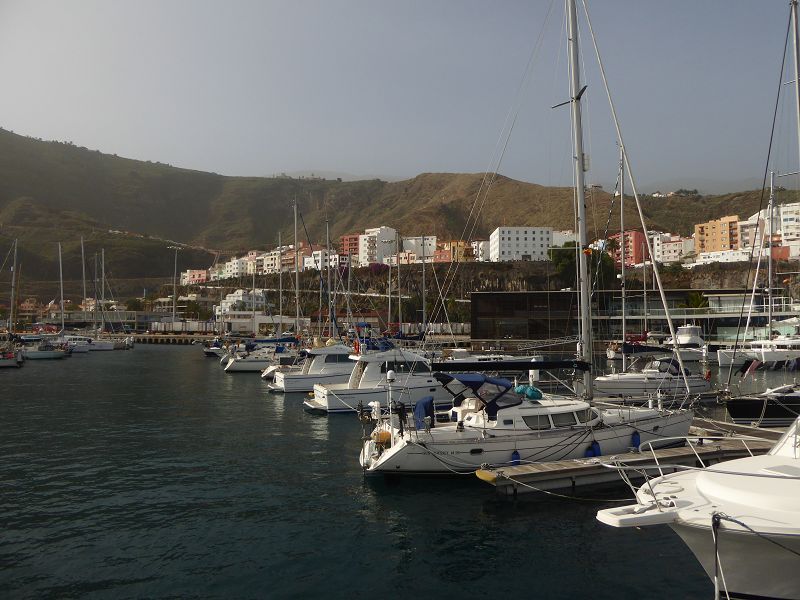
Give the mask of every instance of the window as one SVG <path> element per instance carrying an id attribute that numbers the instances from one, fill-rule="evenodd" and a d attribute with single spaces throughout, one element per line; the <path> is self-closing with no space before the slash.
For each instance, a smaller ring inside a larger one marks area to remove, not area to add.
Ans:
<path id="1" fill-rule="evenodd" d="M 523 419 L 526 425 L 529 429 L 536 430 L 545 430 L 551 428 L 550 422 L 548 416 L 543 414 L 543 415 L 524 416 Z"/>
<path id="2" fill-rule="evenodd" d="M 594 412 L 590 409 L 585 409 L 587 410 L 575 412 L 576 416 L 579 423 L 586 423 L 594 418 Z"/>
<path id="3" fill-rule="evenodd" d="M 555 414 L 551 415 L 553 421 L 554 427 L 563 427 L 572 426 L 576 424 L 576 418 L 574 413 L 570 412 L 571 413 L 565 413 Z"/>

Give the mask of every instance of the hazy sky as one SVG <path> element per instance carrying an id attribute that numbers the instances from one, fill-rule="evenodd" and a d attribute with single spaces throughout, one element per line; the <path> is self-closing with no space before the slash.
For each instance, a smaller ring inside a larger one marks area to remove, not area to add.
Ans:
<path id="1" fill-rule="evenodd" d="M 0 2 L 0 126 L 25 135 L 61 140 L 119 155 L 233 175 L 267 175 L 281 171 L 322 170 L 367 175 L 405 177 L 428 171 L 481 172 L 488 168 L 509 109 L 517 102 L 522 106 L 500 172 L 516 178 L 544 184 L 569 184 L 568 107 L 549 108 L 567 97 L 563 0 L 476 1 L 472 0 L 112 1 L 4 1 Z M 644 188 L 665 184 L 734 189 L 763 173 L 789 8 L 786 0 L 591 0 L 589 7 L 637 179 Z M 606 183 L 615 180 L 617 152 L 609 113 L 588 36 L 582 46 L 587 76 L 587 148 L 591 161 L 590 180 Z M 774 167 L 784 171 L 798 169 L 793 99 L 789 94 L 781 106 Z M 515 95 L 539 35 L 543 40 L 522 97 Z"/>

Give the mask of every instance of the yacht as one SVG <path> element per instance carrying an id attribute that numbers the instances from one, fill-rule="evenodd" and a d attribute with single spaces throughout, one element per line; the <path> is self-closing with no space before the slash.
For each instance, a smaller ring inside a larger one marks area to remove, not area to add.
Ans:
<path id="1" fill-rule="evenodd" d="M 702 327 L 695 325 L 683 325 L 678 327 L 675 333 L 675 344 L 672 337 L 665 339 L 665 347 L 668 352 L 679 352 L 683 362 L 696 362 L 705 359 L 707 355 L 707 349 L 705 341 L 702 335 Z"/>
<path id="2" fill-rule="evenodd" d="M 679 470 L 648 481 L 636 493 L 637 504 L 600 510 L 597 514 L 598 521 L 614 527 L 641 527 L 668 524 L 692 551 L 712 580 L 719 598 L 797 599 L 800 592 L 800 571 L 797 567 L 800 548 L 800 421 L 798 418 L 766 455 L 742 458 L 699 469 Z"/>
<path id="3" fill-rule="evenodd" d="M 394 399 L 410 407 L 423 397 L 432 396 L 434 404 L 449 407 L 453 399 L 443 388 L 440 382 L 432 375 L 427 360 L 420 355 L 404 349 L 395 348 L 385 351 L 358 355 L 355 365 L 346 383 L 332 384 L 315 384 L 313 388 L 314 397 L 303 402 L 307 411 L 315 413 L 357 412 L 359 405 L 365 407 L 374 401 L 384 406 L 388 405 L 388 394 L 390 385 L 387 381 L 387 371 L 393 371 L 396 375 L 396 380 L 391 384 Z"/>
<path id="4" fill-rule="evenodd" d="M 295 368 L 283 369 L 276 367 L 269 367 L 261 376 L 265 378 L 270 378 L 270 369 L 273 380 L 268 386 L 271 391 L 284 392 L 309 392 L 314 390 L 315 384 L 327 385 L 347 383 L 355 367 L 358 356 L 351 356 L 353 349 L 343 344 L 336 344 L 308 350 L 303 365 Z"/>
<path id="5" fill-rule="evenodd" d="M 800 386 L 791 384 L 769 389 L 759 395 L 731 398 L 726 401 L 726 408 L 733 422 L 737 424 L 762 426 L 767 427 L 785 427 L 793 423 L 800 413 Z"/>
<path id="6" fill-rule="evenodd" d="M 265 346 L 241 354 L 235 353 L 228 358 L 224 368 L 225 372 L 262 372 L 270 366 L 277 364 L 287 365 L 294 364 L 297 358 L 297 353 L 292 349 L 287 348 L 284 346 Z"/>
<path id="7" fill-rule="evenodd" d="M 666 436 L 687 435 L 693 415 L 691 410 L 667 411 L 645 408 L 611 408 L 602 410 L 582 400 L 543 393 L 531 386 L 514 386 L 509 380 L 478 374 L 438 374 L 434 376 L 452 396 L 453 406 L 448 424 L 436 423 L 430 410 L 425 414 L 425 401 L 417 403 L 412 424 L 407 422 L 405 407 L 395 404 L 389 419 L 382 419 L 362 447 L 359 461 L 368 474 L 442 474 L 471 472 L 486 464 L 494 466 L 562 460 L 624 452 L 644 441 L 652 441 L 658 445 L 668 444 L 659 440 Z"/>
<path id="8" fill-rule="evenodd" d="M 40 339 L 28 341 L 23 348 L 23 355 L 26 360 L 53 359 L 60 359 L 66 357 L 69 353 L 67 349 L 55 345 L 47 340 Z"/>
<path id="9" fill-rule="evenodd" d="M 641 396 L 652 394 L 680 395 L 687 392 L 686 383 L 681 373 L 678 361 L 674 358 L 663 358 L 648 362 L 641 371 L 629 371 L 600 376 L 594 379 L 594 389 L 597 394 L 611 396 Z M 699 394 L 709 391 L 711 387 L 710 382 L 706 377 L 685 371 L 689 387 L 688 394 Z"/>
<path id="10" fill-rule="evenodd" d="M 740 366 L 748 360 L 757 360 L 763 363 L 781 362 L 800 358 L 800 336 L 785 336 L 781 335 L 769 340 L 754 340 L 743 344 L 739 349 L 721 349 L 717 351 L 718 360 L 721 367 Z"/>

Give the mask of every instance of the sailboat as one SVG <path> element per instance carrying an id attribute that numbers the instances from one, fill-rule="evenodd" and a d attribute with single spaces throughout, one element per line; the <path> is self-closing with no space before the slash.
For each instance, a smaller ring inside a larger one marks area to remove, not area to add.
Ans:
<path id="1" fill-rule="evenodd" d="M 436 423 L 433 396 L 418 399 L 410 422 L 404 405 L 390 402 L 388 419 L 381 418 L 379 404 L 371 406 L 378 424 L 362 447 L 359 459 L 366 475 L 405 474 L 448 474 L 474 471 L 485 464 L 496 465 L 550 461 L 620 452 L 647 440 L 659 447 L 673 443 L 663 437 L 687 435 L 693 416 L 692 410 L 665 411 L 645 408 L 612 408 L 601 410 L 593 405 L 592 352 L 588 258 L 585 252 L 578 252 L 579 262 L 581 341 L 578 348 L 583 367 L 583 399 L 578 399 L 544 393 L 531 386 L 515 386 L 508 380 L 476 373 L 449 375 L 439 373 L 432 375 L 451 396 L 453 406 L 446 424 Z M 583 144 L 581 122 L 581 97 L 584 90 L 580 81 L 577 18 L 575 0 L 568 0 L 567 7 L 571 108 L 578 238 L 581 249 L 588 247 L 587 239 Z M 387 372 L 387 380 L 394 378 L 394 372 Z"/>

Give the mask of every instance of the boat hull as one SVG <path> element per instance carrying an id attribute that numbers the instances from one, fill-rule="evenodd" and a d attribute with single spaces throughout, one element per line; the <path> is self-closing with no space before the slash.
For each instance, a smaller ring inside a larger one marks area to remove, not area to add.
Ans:
<path id="1" fill-rule="evenodd" d="M 32 351 L 26 350 L 24 355 L 26 360 L 62 359 L 67 356 L 67 352 L 63 350 L 48 350 L 38 351 L 34 350 Z"/>
<path id="2" fill-rule="evenodd" d="M 360 459 L 368 474 L 380 475 L 393 474 L 442 474 L 471 472 L 486 464 L 494 466 L 506 466 L 512 464 L 512 453 L 517 451 L 522 462 L 546 462 L 586 457 L 586 450 L 596 441 L 604 455 L 628 452 L 634 442 L 634 433 L 638 431 L 640 444 L 652 440 L 654 447 L 659 447 L 658 440 L 663 437 L 686 436 L 693 417 L 692 411 L 684 411 L 664 416 L 660 415 L 599 428 L 564 428 L 538 432 L 522 431 L 517 435 L 484 436 L 483 430 L 466 428 L 460 434 L 452 424 L 444 426 L 453 433 L 445 439 L 437 439 L 434 432 L 407 432 L 402 441 L 384 451 L 376 460 L 373 453 L 378 449 L 371 440 L 364 444 Z"/>
<path id="3" fill-rule="evenodd" d="M 726 586 L 720 582 L 721 598 L 726 598 L 725 590 L 730 598 L 773 599 L 797 599 L 800 588 L 800 572 L 797 568 L 798 557 L 786 548 L 800 554 L 800 536 L 765 534 L 763 538 L 751 533 L 726 529 L 723 524 L 719 529 L 717 549 Z M 711 527 L 700 527 L 683 522 L 679 519 L 669 525 L 692 551 L 713 582 L 715 575 L 715 550 Z"/>
<path id="4" fill-rule="evenodd" d="M 379 402 L 382 408 L 388 408 L 388 386 L 384 385 L 365 389 L 352 389 L 344 387 L 314 385 L 314 398 L 304 401 L 304 407 L 308 412 L 324 414 L 356 412 L 359 404 L 365 409 L 372 402 Z M 433 395 L 434 405 L 438 408 L 445 409 L 452 406 L 452 397 L 437 381 L 433 380 L 423 386 L 405 387 L 397 387 L 392 389 L 392 400 L 403 403 L 409 408 L 422 398 Z"/>
<path id="5" fill-rule="evenodd" d="M 726 401 L 726 407 L 734 423 L 747 425 L 756 424 L 763 427 L 785 427 L 791 425 L 800 413 L 800 396 L 787 396 L 776 398 L 765 396 L 749 398 L 736 398 Z"/>
<path id="6" fill-rule="evenodd" d="M 686 387 L 682 377 L 668 376 L 664 377 L 652 376 L 632 378 L 625 376 L 628 374 L 613 374 L 599 377 L 594 380 L 594 390 L 596 394 L 612 396 L 640 396 L 659 393 L 668 394 L 682 394 L 686 392 Z M 690 394 L 700 394 L 710 390 L 710 383 L 704 379 L 696 376 L 688 377 Z"/>
<path id="7" fill-rule="evenodd" d="M 349 379 L 351 372 L 337 373 L 304 374 L 296 372 L 285 372 L 277 371 L 274 375 L 274 381 L 268 385 L 270 390 L 280 392 L 313 392 L 315 384 L 326 385 L 346 384 Z"/>

